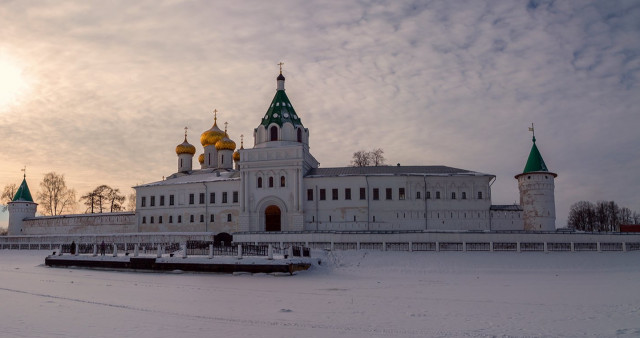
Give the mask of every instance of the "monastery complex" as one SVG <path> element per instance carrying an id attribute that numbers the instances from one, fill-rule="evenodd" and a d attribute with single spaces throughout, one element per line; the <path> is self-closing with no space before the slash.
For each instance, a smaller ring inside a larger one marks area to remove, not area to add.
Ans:
<path id="1" fill-rule="evenodd" d="M 176 146 L 177 170 L 165 179 L 136 186 L 137 201 L 135 212 L 35 217 L 36 208 L 25 178 L 10 205 L 9 235 L 187 232 L 232 233 L 354 231 L 495 231 L 500 230 L 555 231 L 554 173 L 548 170 L 537 147 L 535 138 L 523 172 L 515 175 L 520 193 L 520 205 L 493 205 L 491 201 L 491 185 L 495 175 L 444 166 L 390 166 L 322 168 L 310 151 L 310 130 L 301 123 L 305 113 L 299 114 L 285 92 L 285 78 L 281 71 L 276 80 L 276 91 L 264 114 L 255 116 L 257 126 L 253 132 L 253 146 L 245 147 L 242 139 L 239 148 L 226 131 L 219 128 L 215 114 L 212 127 L 200 135 L 201 153 L 196 158 L 197 148 L 189 142 L 186 130 L 184 142 Z M 199 162 L 194 169 L 194 156 Z"/>

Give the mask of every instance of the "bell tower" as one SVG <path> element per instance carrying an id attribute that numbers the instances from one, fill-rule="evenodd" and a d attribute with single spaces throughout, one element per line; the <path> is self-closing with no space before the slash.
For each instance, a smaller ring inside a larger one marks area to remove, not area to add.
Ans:
<path id="1" fill-rule="evenodd" d="M 23 223 L 24 219 L 34 217 L 37 209 L 37 205 L 33 200 L 26 181 L 26 174 L 25 174 L 22 182 L 11 202 L 8 203 L 9 218 L 8 227 L 8 235 L 12 236 L 21 235 L 23 234 Z"/>

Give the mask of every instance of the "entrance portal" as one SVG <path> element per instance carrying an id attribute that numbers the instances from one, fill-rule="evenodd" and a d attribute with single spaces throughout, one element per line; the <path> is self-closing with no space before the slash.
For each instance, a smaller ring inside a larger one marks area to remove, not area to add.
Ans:
<path id="1" fill-rule="evenodd" d="M 265 210 L 265 231 L 281 231 L 281 211 L 279 207 L 274 205 L 269 205 Z"/>

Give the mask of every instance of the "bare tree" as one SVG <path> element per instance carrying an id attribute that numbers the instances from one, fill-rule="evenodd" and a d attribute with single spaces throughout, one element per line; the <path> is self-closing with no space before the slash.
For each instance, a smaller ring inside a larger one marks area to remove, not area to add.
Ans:
<path id="1" fill-rule="evenodd" d="M 380 147 L 369 152 L 369 156 L 371 159 L 371 164 L 374 166 L 380 166 L 384 165 L 385 160 L 384 155 L 383 157 L 384 152 Z"/>
<path id="2" fill-rule="evenodd" d="M 95 212 L 102 213 L 107 211 L 112 212 L 122 210 L 125 198 L 120 192 L 118 188 L 114 189 L 106 185 L 100 185 L 90 192 L 82 196 L 81 199 L 87 207 L 86 212 L 95 213 Z"/>
<path id="3" fill-rule="evenodd" d="M 352 161 L 351 162 L 351 166 L 357 167 L 374 166 L 380 166 L 384 165 L 385 159 L 383 155 L 384 151 L 380 148 L 378 148 L 371 151 L 367 151 L 361 150 L 353 153 Z"/>
<path id="4" fill-rule="evenodd" d="M 59 215 L 66 212 L 71 212 L 74 210 L 76 202 L 76 197 L 75 190 L 67 188 L 64 177 L 64 175 L 51 172 L 44 175 L 43 181 L 40 184 L 41 191 L 38 194 L 38 198 L 39 202 L 42 207 L 42 213 L 45 215 Z"/>
<path id="5" fill-rule="evenodd" d="M 361 150 L 353 153 L 353 157 L 351 163 L 352 166 L 357 167 L 362 167 L 369 166 L 371 162 L 371 159 L 369 155 L 369 152 L 363 151 L 365 150 Z"/>
<path id="6" fill-rule="evenodd" d="M 125 196 L 120 194 L 120 190 L 117 188 L 109 188 L 109 189 L 106 194 L 106 197 L 108 202 L 110 206 L 110 212 L 121 211 L 123 208 L 123 204 L 125 200 Z"/>
<path id="7" fill-rule="evenodd" d="M 5 186 L 3 189 L 2 195 L 0 197 L 0 204 L 2 204 L 2 212 L 6 211 L 8 207 L 7 204 L 12 201 L 16 193 L 18 188 L 16 184 L 12 183 Z"/>

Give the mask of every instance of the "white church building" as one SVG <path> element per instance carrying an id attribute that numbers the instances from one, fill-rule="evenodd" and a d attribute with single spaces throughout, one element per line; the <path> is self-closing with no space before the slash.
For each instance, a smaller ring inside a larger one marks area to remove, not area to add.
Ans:
<path id="1" fill-rule="evenodd" d="M 253 146 L 236 148 L 227 131 L 218 127 L 216 114 L 211 128 L 201 134 L 202 153 L 198 156 L 199 168 L 193 166 L 197 148 L 188 142 L 186 131 L 184 141 L 176 147 L 177 171 L 162 180 L 136 186 L 136 212 L 118 220 L 120 226 L 130 232 L 211 232 L 215 233 L 256 232 L 449 230 L 515 230 L 544 231 L 555 230 L 554 173 L 549 172 L 534 142 L 524 171 L 516 176 L 521 198 L 520 205 L 491 205 L 491 185 L 495 175 L 444 166 L 382 166 L 322 168 L 310 151 L 310 131 L 302 123 L 303 116 L 297 113 L 285 92 L 285 78 L 280 71 L 274 97 L 263 116 L 256 116 L 258 125 L 253 132 Z M 13 201 L 9 204 L 10 218 L 9 235 L 41 233 L 49 223 L 61 222 L 55 217 L 35 217 L 35 202 L 20 191 L 28 190 L 25 180 Z M 74 224 L 73 216 L 64 216 L 66 224 Z M 77 226 L 73 232 L 83 231 Z"/>

